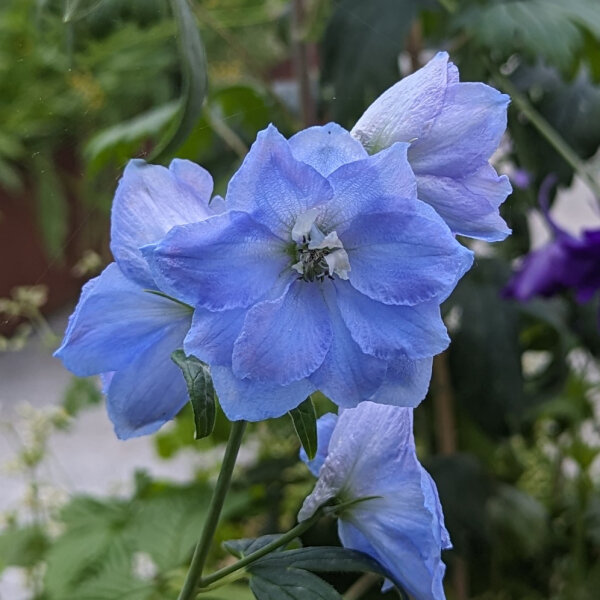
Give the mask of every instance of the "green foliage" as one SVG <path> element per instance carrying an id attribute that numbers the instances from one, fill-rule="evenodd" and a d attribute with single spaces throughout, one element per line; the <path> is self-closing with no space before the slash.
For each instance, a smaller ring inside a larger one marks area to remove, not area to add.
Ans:
<path id="1" fill-rule="evenodd" d="M 207 88 L 207 65 L 204 47 L 193 15 L 187 0 L 171 0 L 171 4 L 177 25 L 178 36 L 180 51 L 180 61 L 183 74 L 183 94 L 180 111 L 177 122 L 161 144 L 153 151 L 149 159 L 150 162 L 162 162 L 166 159 L 171 158 L 189 135 L 201 112 Z"/>
<path id="2" fill-rule="evenodd" d="M 310 461 L 315 458 L 317 451 L 317 419 L 314 405 L 310 396 L 296 408 L 289 412 L 291 418 L 297 435 Z"/>
<path id="3" fill-rule="evenodd" d="M 522 52 L 530 61 L 535 61 L 540 57 L 566 72 L 571 71 L 579 56 L 579 52 L 584 46 L 585 35 L 586 31 L 600 40 L 600 17 L 595 0 L 571 0 L 567 3 L 563 0 L 499 0 L 477 4 L 457 13 L 456 25 L 497 56 L 507 58 L 515 51 Z"/>
<path id="4" fill-rule="evenodd" d="M 381 92 L 398 80 L 398 55 L 404 48 L 407 34 L 416 15 L 419 0 L 378 0 L 374 2 L 365 2 L 361 0 L 343 0 L 337 5 L 322 39 L 323 70 L 322 77 L 324 85 L 332 87 L 330 108 L 333 120 L 349 127 Z"/>
<path id="5" fill-rule="evenodd" d="M 216 397 L 208 366 L 193 356 L 186 356 L 184 350 L 177 350 L 172 353 L 171 359 L 182 371 L 188 388 L 188 392 L 194 415 L 195 429 L 195 439 L 199 440 L 210 435 L 215 427 L 216 415 Z"/>

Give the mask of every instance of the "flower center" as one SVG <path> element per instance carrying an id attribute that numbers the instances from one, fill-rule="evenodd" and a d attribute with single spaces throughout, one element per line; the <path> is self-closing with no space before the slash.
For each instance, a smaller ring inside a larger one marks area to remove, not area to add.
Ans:
<path id="1" fill-rule="evenodd" d="M 333 275 L 337 274 L 341 279 L 347 279 L 350 266 L 347 254 L 335 230 L 325 235 L 315 223 L 318 213 L 318 209 L 310 209 L 298 217 L 292 231 L 292 239 L 296 242 L 295 255 L 297 262 L 291 266 L 300 274 L 300 278 L 307 282 L 322 281 L 327 277 L 333 279 Z"/>

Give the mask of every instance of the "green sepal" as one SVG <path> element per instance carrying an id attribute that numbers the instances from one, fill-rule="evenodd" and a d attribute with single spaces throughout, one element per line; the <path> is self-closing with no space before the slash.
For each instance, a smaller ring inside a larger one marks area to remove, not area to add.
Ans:
<path id="1" fill-rule="evenodd" d="M 297 407 L 289 412 L 291 418 L 296 432 L 301 444 L 305 451 L 309 460 L 313 460 L 317 452 L 317 418 L 313 402 L 310 396 Z"/>
<path id="2" fill-rule="evenodd" d="M 172 353 L 171 358 L 182 371 L 188 388 L 188 392 L 193 411 L 195 424 L 195 439 L 199 440 L 210 435 L 214 429 L 216 417 L 216 406 L 215 393 L 208 366 L 193 356 L 186 356 L 183 350 L 179 349 Z"/>

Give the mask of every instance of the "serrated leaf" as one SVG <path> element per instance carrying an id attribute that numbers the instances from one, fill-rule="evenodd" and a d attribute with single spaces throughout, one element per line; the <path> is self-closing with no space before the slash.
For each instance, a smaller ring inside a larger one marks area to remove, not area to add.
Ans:
<path id="1" fill-rule="evenodd" d="M 201 439 L 210 435 L 214 428 L 216 417 L 216 405 L 214 388 L 208 367 L 194 356 L 186 356 L 183 350 L 175 350 L 172 355 L 172 359 L 182 371 L 188 388 L 188 392 L 194 415 L 195 427 L 195 439 Z"/>
<path id="2" fill-rule="evenodd" d="M 534 61 L 541 56 L 565 71 L 569 69 L 584 41 L 583 29 L 587 29 L 595 38 L 600 38 L 600 11 L 595 0 L 507 0 L 499 2 L 487 3 L 471 7 L 461 12 L 456 21 L 458 27 L 465 30 L 482 44 L 505 57 L 521 50 Z"/>
<path id="3" fill-rule="evenodd" d="M 187 0 L 171 0 L 171 5 L 178 29 L 178 36 L 181 62 L 183 71 L 184 89 L 182 99 L 179 119 L 160 145 L 154 151 L 149 158 L 149 162 L 162 162 L 170 158 L 183 143 L 191 132 L 202 111 L 202 107 L 207 90 L 207 62 L 204 48 L 196 22 Z"/>
<path id="4" fill-rule="evenodd" d="M 294 568 L 274 569 L 267 566 L 254 566 L 249 569 L 252 574 L 250 581 L 250 587 L 258 600 L 297 600 L 342 600 L 342 596 L 329 584 L 310 572 Z"/>
<path id="5" fill-rule="evenodd" d="M 317 452 L 317 418 L 313 402 L 310 396 L 297 407 L 289 412 L 291 418 L 296 432 L 301 444 L 305 451 L 309 460 L 313 460 Z"/>

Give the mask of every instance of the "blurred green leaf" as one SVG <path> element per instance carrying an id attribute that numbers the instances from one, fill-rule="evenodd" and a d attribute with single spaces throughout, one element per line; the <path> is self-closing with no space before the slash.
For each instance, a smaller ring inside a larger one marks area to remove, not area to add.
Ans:
<path id="1" fill-rule="evenodd" d="M 99 404 L 102 400 L 102 394 L 98 382 L 96 378 L 87 378 L 73 377 L 66 389 L 62 405 L 65 410 L 70 416 L 74 417 L 85 407 Z"/>
<path id="2" fill-rule="evenodd" d="M 566 71 L 571 67 L 577 52 L 584 44 L 583 30 L 587 30 L 597 38 L 600 38 L 600 13 L 596 0 L 502 0 L 502 1 L 481 3 L 458 12 L 457 25 L 483 45 L 502 56 L 507 57 L 516 52 L 522 51 L 533 61 L 537 60 L 540 56 L 559 68 Z"/>
<path id="3" fill-rule="evenodd" d="M 201 113 L 203 104 L 207 89 L 207 65 L 205 51 L 194 16 L 189 7 L 188 0 L 171 0 L 171 4 L 178 28 L 180 56 L 183 72 L 183 93 L 178 121 L 168 134 L 163 142 L 154 150 L 149 158 L 149 162 L 162 162 L 170 158 L 184 142 L 194 127 Z"/>
<path id="4" fill-rule="evenodd" d="M 255 538 L 247 538 L 223 541 L 223 547 L 232 555 L 240 559 L 256 551 L 280 538 L 284 534 L 270 534 Z M 280 552 L 284 550 L 284 546 L 276 550 L 276 552 Z"/>
<path id="5" fill-rule="evenodd" d="M 323 84 L 333 86 L 331 106 L 333 120 L 350 127 L 375 98 L 399 79 L 398 57 L 405 45 L 405 39 L 416 15 L 418 0 L 380 0 L 369 2 L 362 0 L 342 0 L 337 6 L 325 31 L 322 48 L 323 67 L 322 74 Z"/>
<path id="6" fill-rule="evenodd" d="M 50 259 L 62 259 L 64 255 L 65 245 L 69 224 L 69 213 L 67 199 L 57 172 L 54 163 L 38 155 L 35 161 L 36 171 L 36 188 L 35 193 L 37 210 L 36 214 L 38 223 L 42 236 L 46 253 Z"/>
<path id="7" fill-rule="evenodd" d="M 502 299 L 500 292 L 509 275 L 509 266 L 499 260 L 479 258 L 471 271 L 462 279 L 448 302 L 460 314 L 458 327 L 452 334 L 449 357 L 455 393 L 461 405 L 468 413 L 488 434 L 501 435 L 516 425 L 526 408 L 521 371 L 518 312 L 515 305 Z"/>
<path id="8" fill-rule="evenodd" d="M 150 110 L 129 120 L 107 128 L 94 135 L 85 145 L 84 152 L 90 173 L 93 175 L 110 163 L 121 165 L 139 152 L 141 142 L 158 138 L 160 134 L 173 120 L 179 107 L 179 102 L 171 102 Z"/>
<path id="9" fill-rule="evenodd" d="M 291 418 L 298 438 L 307 455 L 309 460 L 313 460 L 317 452 L 317 418 L 314 405 L 310 396 L 297 407 L 289 412 Z"/>
<path id="10" fill-rule="evenodd" d="M 531 557 L 543 549 L 547 542 L 549 531 L 549 516 L 544 506 L 533 497 L 512 486 L 502 485 L 493 497 L 488 501 L 487 510 L 496 539 L 495 546 L 499 552 L 503 550 L 513 559 L 519 556 Z"/>
<path id="11" fill-rule="evenodd" d="M 253 576 L 250 580 L 251 589 L 258 600 L 280 600 L 284 598 L 291 600 L 342 600 L 341 595 L 329 584 L 312 573 L 303 570 L 292 568 L 282 569 L 258 566 L 249 568 Z"/>
<path id="12" fill-rule="evenodd" d="M 191 404 L 193 409 L 195 425 L 195 439 L 201 439 L 210 435 L 214 429 L 216 417 L 216 404 L 215 393 L 209 369 L 205 364 L 193 356 L 186 356 L 184 350 L 175 350 L 170 357 L 181 370 L 185 379 Z"/>
<path id="13" fill-rule="evenodd" d="M 522 66 L 516 70 L 512 77 L 514 83 L 527 95 L 534 106 L 573 149 L 580 158 L 586 160 L 595 154 L 600 144 L 600 86 L 593 84 L 586 70 L 582 69 L 571 81 L 565 81 L 555 69 L 544 65 L 539 65 L 532 67 Z M 562 184 L 570 184 L 573 174 L 571 168 L 540 135 L 532 125 L 513 117 L 510 121 L 510 130 L 521 165 L 535 176 L 538 182 L 551 173 L 557 176 Z"/>
<path id="14" fill-rule="evenodd" d="M 40 526 L 32 525 L 23 526 L 11 525 L 0 533 L 0 572 L 5 568 L 9 566 L 26 567 L 32 567 L 37 564 L 42 560 L 49 545 L 49 540 L 47 534 Z"/>

